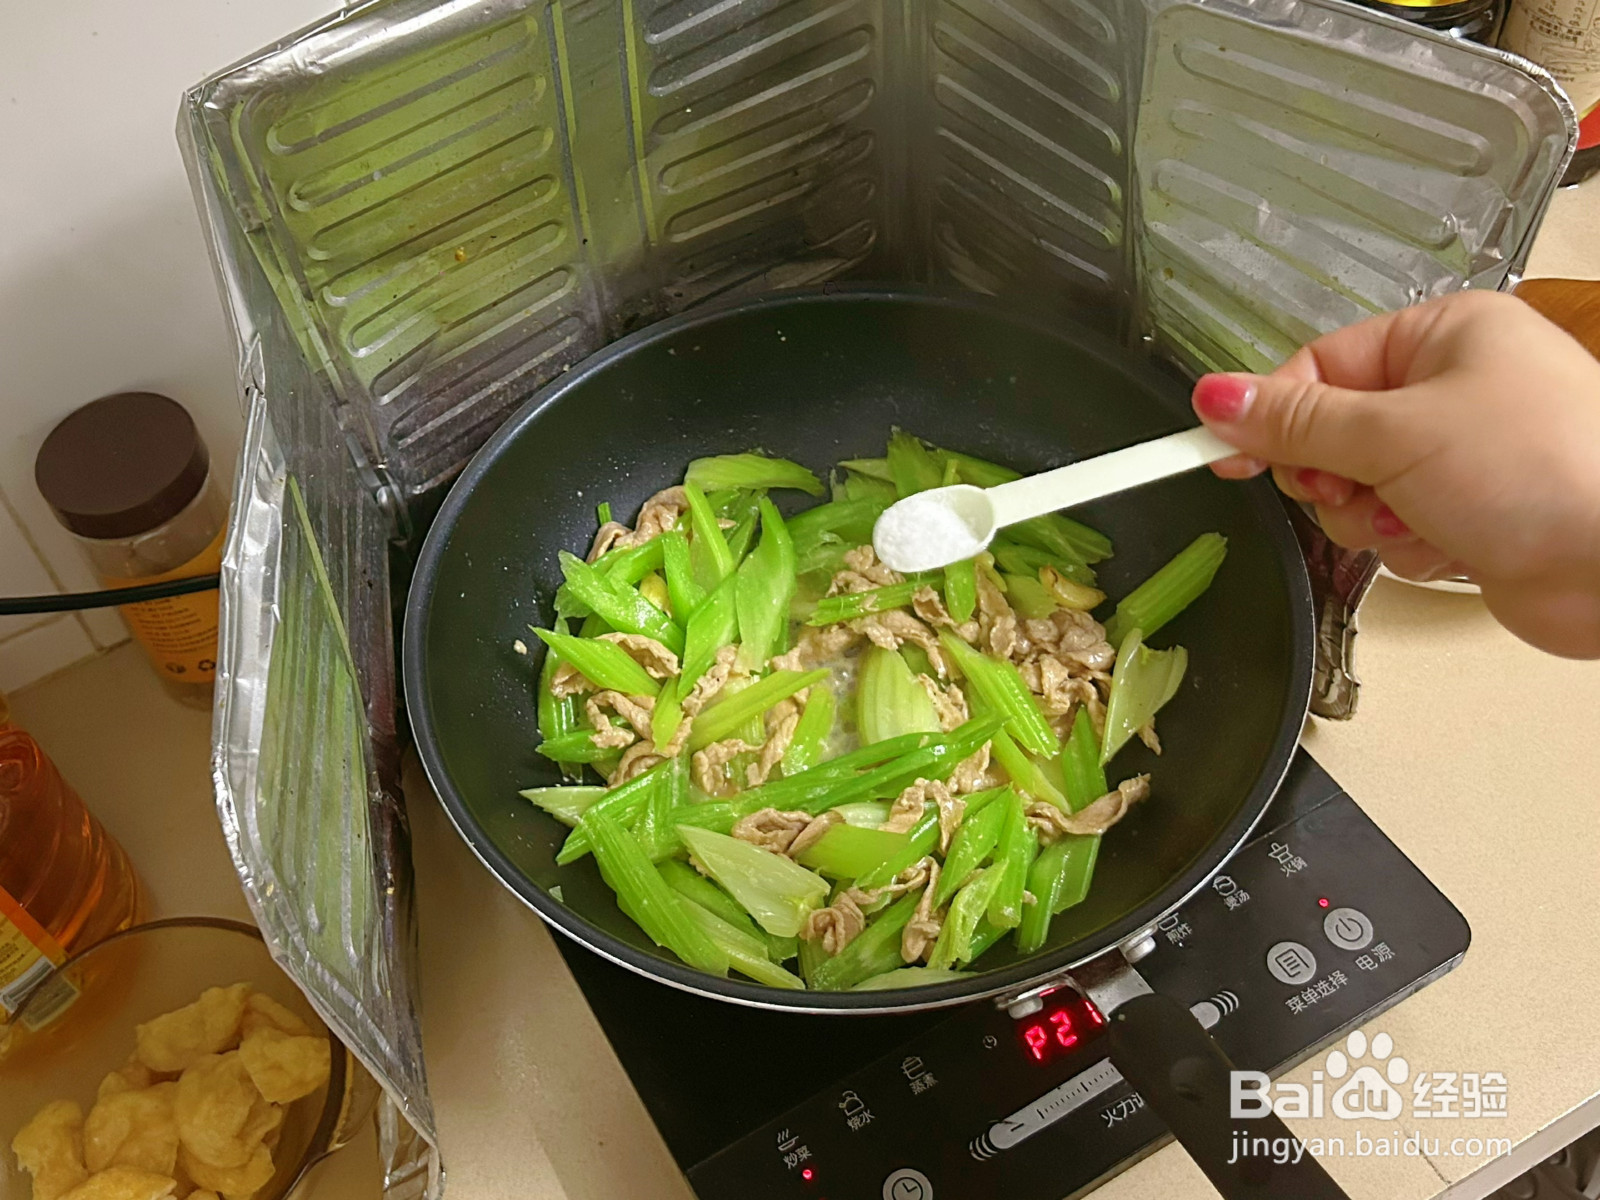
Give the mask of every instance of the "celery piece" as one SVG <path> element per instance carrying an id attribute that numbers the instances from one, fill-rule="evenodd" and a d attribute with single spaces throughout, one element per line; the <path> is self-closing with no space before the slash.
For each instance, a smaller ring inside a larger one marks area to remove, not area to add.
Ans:
<path id="1" fill-rule="evenodd" d="M 704 589 L 711 590 L 732 574 L 735 564 L 725 536 L 709 503 L 698 487 L 686 484 L 685 493 L 692 536 L 690 547 L 695 578 Z"/>
<path id="2" fill-rule="evenodd" d="M 1024 619 L 1047 619 L 1060 605 L 1047 587 L 1031 576 L 1001 573 L 1006 585 L 1007 602 Z"/>
<path id="3" fill-rule="evenodd" d="M 1054 555 L 1091 564 L 1110 558 L 1113 552 L 1112 543 L 1104 534 L 1060 514 L 1048 514 L 1009 526 L 1008 531 L 1011 540 L 1040 548 Z"/>
<path id="4" fill-rule="evenodd" d="M 615 629 L 651 637 L 665 645 L 675 653 L 681 653 L 684 647 L 682 629 L 634 588 L 614 581 L 574 555 L 562 550 L 558 555 L 567 583 L 576 597 Z"/>
<path id="5" fill-rule="evenodd" d="M 1160 652 L 1143 646 L 1141 631 L 1136 628 L 1126 632 L 1116 660 L 1107 705 L 1104 738 L 1099 757 L 1103 766 L 1175 695 L 1186 671 L 1187 651 L 1181 646 Z"/>
<path id="6" fill-rule="evenodd" d="M 778 779 L 742 793 L 737 800 L 741 808 L 751 812 L 764 807 L 790 809 L 817 800 L 851 779 L 858 778 L 860 772 L 883 765 L 916 750 L 934 744 L 939 740 L 932 735 L 917 734 L 863 747 L 844 755 L 817 764 L 801 772 Z"/>
<path id="7" fill-rule="evenodd" d="M 694 578 L 688 539 L 682 531 L 671 530 L 652 540 L 661 546 L 664 573 L 673 612 L 679 620 L 684 620 L 697 609 L 708 593 Z"/>
<path id="8" fill-rule="evenodd" d="M 764 933 L 739 903 L 711 881 L 680 860 L 669 860 L 657 863 L 657 871 L 665 882 L 681 895 L 743 932 L 765 943 L 769 935 Z"/>
<path id="9" fill-rule="evenodd" d="M 970 957 L 967 961 L 974 962 L 1007 933 L 1008 929 L 995 925 L 985 915 L 978 922 L 974 929 L 970 942 Z"/>
<path id="10" fill-rule="evenodd" d="M 667 680 L 663 685 L 651 715 L 651 739 L 657 747 L 666 747 L 671 741 L 683 720 L 682 700 L 679 694 L 679 680 Z"/>
<path id="11" fill-rule="evenodd" d="M 809 985 L 816 990 L 846 990 L 867 979 L 905 965 L 900 950 L 903 930 L 914 914 L 920 893 L 912 892 L 902 896 L 872 919 L 864 931 L 837 954 L 820 962 L 808 976 Z M 802 943 L 802 959 L 805 946 L 811 943 Z"/>
<path id="12" fill-rule="evenodd" d="M 602 525 L 612 522 L 612 507 L 609 501 L 603 501 L 597 505 L 596 510 L 598 522 Z"/>
<path id="13" fill-rule="evenodd" d="M 954 982 L 970 977 L 969 973 L 951 969 L 938 969 L 927 967 L 902 967 L 869 978 L 853 986 L 851 991 L 876 991 L 915 987 L 923 987 L 941 983 Z"/>
<path id="14" fill-rule="evenodd" d="M 575 826 L 583 813 L 607 791 L 602 786 L 556 786 L 525 789 L 519 792 L 520 797 L 528 800 L 566 825 Z"/>
<path id="15" fill-rule="evenodd" d="M 612 889 L 627 912 L 656 944 L 673 952 L 687 964 L 717 975 L 725 975 L 729 965 L 728 955 L 718 947 L 684 907 L 686 902 L 663 881 L 637 840 L 621 825 L 592 807 L 583 817 L 583 824 L 594 843 L 597 864 L 605 881 Z"/>
<path id="16" fill-rule="evenodd" d="M 837 807 L 833 811 L 838 812 L 841 818 L 846 824 L 862 828 L 878 829 L 888 818 L 891 805 L 883 801 L 863 801 Z"/>
<path id="17" fill-rule="evenodd" d="M 721 649 L 734 641 L 737 635 L 737 619 L 735 599 L 735 578 L 731 575 L 709 593 L 699 606 L 690 613 L 685 623 L 685 644 L 681 662 L 679 685 L 685 697 L 699 679 L 712 665 Z"/>
<path id="18" fill-rule="evenodd" d="M 936 448 L 931 452 L 947 469 L 952 466 L 956 469 L 958 480 L 975 486 L 987 488 L 1021 478 L 1021 474 L 1015 470 L 960 452 Z"/>
<path id="19" fill-rule="evenodd" d="M 990 803 L 978 813 L 966 815 L 950 844 L 935 892 L 934 905 L 941 908 L 972 872 L 983 864 L 995 846 L 1018 797 L 1008 789 L 999 802 Z"/>
<path id="20" fill-rule="evenodd" d="M 660 861 L 678 853 L 683 845 L 676 831 L 676 812 L 688 803 L 689 767 L 687 756 L 680 756 L 668 762 L 659 783 L 648 792 L 643 810 L 632 829 L 651 861 Z"/>
<path id="21" fill-rule="evenodd" d="M 819 762 L 832 732 L 836 715 L 836 702 L 833 691 L 825 685 L 811 688 L 792 738 L 782 760 L 783 774 L 787 777 L 797 776 Z"/>
<path id="22" fill-rule="evenodd" d="M 844 823 L 829 827 L 819 839 L 796 856 L 796 862 L 830 878 L 852 880 L 885 863 L 905 849 L 910 840 L 908 833 L 895 833 L 873 828 L 863 828 Z"/>
<path id="23" fill-rule="evenodd" d="M 837 465 L 841 468 L 866 477 L 892 483 L 893 477 L 886 458 L 862 458 L 856 459 L 841 460 Z"/>
<path id="24" fill-rule="evenodd" d="M 1072 728 L 1065 743 L 1061 760 L 1064 795 L 1069 812 L 1078 812 L 1110 790 L 1100 757 L 1100 742 L 1087 711 L 1081 704 L 1075 714 Z"/>
<path id="25" fill-rule="evenodd" d="M 808 549 L 825 535 L 833 535 L 840 540 L 853 545 L 870 541 L 876 521 L 888 505 L 873 499 L 849 501 L 836 501 L 816 506 L 787 519 L 788 529 L 797 551 Z"/>
<path id="26" fill-rule="evenodd" d="M 798 941 L 798 964 L 801 976 L 810 988 L 815 989 L 816 972 L 831 958 L 820 940 Z"/>
<path id="27" fill-rule="evenodd" d="M 824 585 L 839 571 L 844 569 L 844 558 L 852 548 L 852 544 L 831 533 L 824 533 L 819 535 L 803 548 L 796 548 L 796 571 L 801 576 L 816 575 Z"/>
<path id="28" fill-rule="evenodd" d="M 653 790 L 668 783 L 664 776 L 672 769 L 672 763 L 661 763 L 647 770 L 626 783 L 610 789 L 590 806 L 585 815 L 597 814 L 613 821 L 625 828 L 631 827 L 643 812 Z M 582 857 L 591 850 L 591 841 L 585 826 L 580 822 L 560 848 L 555 859 L 557 866 L 565 865 Z"/>
<path id="29" fill-rule="evenodd" d="M 908 841 L 898 852 L 856 877 L 854 885 L 861 890 L 869 890 L 886 886 L 902 871 L 912 866 L 934 851 L 939 838 L 938 811 L 936 805 L 927 805 L 920 820 L 904 835 Z"/>
<path id="30" fill-rule="evenodd" d="M 578 697 L 570 695 L 558 698 L 553 695 L 551 685 L 555 672 L 561 663 L 557 655 L 546 651 L 540 668 L 537 695 L 537 727 L 542 738 L 551 739 L 570 733 L 579 727 L 581 706 Z"/>
<path id="31" fill-rule="evenodd" d="M 534 633 L 548 646 L 555 656 L 570 664 L 585 677 L 602 688 L 630 695 L 654 696 L 660 691 L 660 684 L 623 650 L 612 643 L 534 628 Z"/>
<path id="32" fill-rule="evenodd" d="M 725 532 L 726 541 L 737 570 L 739 564 L 744 561 L 754 540 L 759 520 L 757 511 L 753 505 L 751 510 L 738 518 L 734 526 Z"/>
<path id="33" fill-rule="evenodd" d="M 672 821 L 673 826 L 689 825 L 725 834 L 729 833 L 739 816 L 728 802 L 691 802 L 676 809 Z"/>
<path id="34" fill-rule="evenodd" d="M 613 627 L 597 614 L 592 613 L 581 622 L 578 636 L 587 639 L 594 639 L 605 633 L 614 632 Z"/>
<path id="35" fill-rule="evenodd" d="M 1006 771 L 1014 787 L 1025 796 L 1034 800 L 1046 801 L 1066 810 L 1068 805 L 1062 788 L 1058 786 L 1044 766 L 1015 743 L 1006 731 L 1000 731 L 990 743 L 994 758 Z"/>
<path id="36" fill-rule="evenodd" d="M 1035 896 L 1035 903 L 1025 907 L 1015 935 L 1016 948 L 1020 954 L 1034 954 L 1043 947 L 1047 939 L 1053 905 L 1063 885 L 1065 862 L 1070 850 L 1069 839 L 1064 838 L 1040 850 L 1029 871 L 1028 890 Z"/>
<path id="37" fill-rule="evenodd" d="M 828 669 L 820 668 L 807 672 L 785 670 L 777 671 L 736 692 L 724 691 L 698 715 L 692 728 L 689 741 L 689 750 L 697 751 L 712 743 L 733 736 L 747 720 L 758 718 L 774 705 L 803 689 L 819 683 L 829 675 Z"/>
<path id="38" fill-rule="evenodd" d="M 678 900 L 690 918 L 708 937 L 717 950 L 726 956 L 730 968 L 768 986 L 797 990 L 805 988 L 804 980 L 772 961 L 767 943 L 685 897 L 679 895 Z"/>
<path id="39" fill-rule="evenodd" d="M 1077 560 L 1053 555 L 1037 547 L 1017 543 L 998 537 L 989 549 L 1000 568 L 1009 575 L 1019 575 L 1035 579 L 1043 567 L 1051 567 L 1064 577 L 1078 583 L 1092 587 L 1097 585 L 1097 576 L 1092 568 Z"/>
<path id="40" fill-rule="evenodd" d="M 979 920 L 984 916 L 998 886 L 1002 880 L 1002 872 L 994 867 L 983 869 L 957 892 L 951 903 L 939 935 L 927 961 L 930 967 L 949 968 L 958 962 L 969 962 L 972 957 L 972 936 Z"/>
<path id="41" fill-rule="evenodd" d="M 635 585 L 648 574 L 661 568 L 664 560 L 663 548 L 658 539 L 652 539 L 633 547 L 610 550 L 592 565 L 595 571 L 614 584 L 630 586 Z"/>
<path id="42" fill-rule="evenodd" d="M 856 698 L 858 731 L 862 744 L 870 744 L 908 733 L 940 731 L 941 724 L 928 693 L 921 687 L 898 651 L 872 645 L 862 654 L 858 668 Z"/>
<path id="43" fill-rule="evenodd" d="M 557 737 L 544 739 L 535 747 L 535 752 L 548 760 L 562 764 L 596 764 L 615 751 L 595 746 L 594 731 L 587 728 L 581 728 Z"/>
<path id="44" fill-rule="evenodd" d="M 1039 570 L 1039 581 L 1063 609 L 1086 612 L 1091 611 L 1105 601 L 1107 595 L 1099 589 L 1078 583 L 1064 576 L 1053 567 L 1047 566 Z"/>
<path id="45" fill-rule="evenodd" d="M 708 492 L 719 489 L 734 488 L 753 491 L 774 488 L 796 489 L 817 497 L 824 494 L 823 484 L 812 472 L 792 461 L 753 453 L 742 453 L 699 458 L 689 464 L 684 481 Z"/>
<path id="46" fill-rule="evenodd" d="M 899 498 L 894 482 L 850 471 L 834 491 L 834 500 L 852 501 L 869 500 L 887 506 Z"/>
<path id="47" fill-rule="evenodd" d="M 970 559 L 950 564 L 944 568 L 944 597 L 947 609 L 953 619 L 959 623 L 971 619 L 976 609 L 976 576 L 974 563 Z"/>
<path id="48" fill-rule="evenodd" d="M 984 703 L 996 714 L 1005 718 L 1007 728 L 1020 745 L 1040 755 L 1053 755 L 1060 752 L 1059 740 L 1035 697 L 1029 692 L 1012 662 L 988 657 L 964 642 L 949 629 L 939 631 L 941 644 Z"/>
<path id="49" fill-rule="evenodd" d="M 923 575 L 909 578 L 905 582 L 867 590 L 823 597 L 805 623 L 812 626 L 822 626 L 910 605 L 914 594 L 921 586 L 932 586 L 933 576 Z"/>
<path id="50" fill-rule="evenodd" d="M 1119 602 L 1106 628 L 1108 641 L 1119 646 L 1128 631 L 1137 627 L 1146 638 L 1173 619 L 1208 588 L 1226 557 L 1227 541 L 1219 533 L 1206 533 L 1201 535 Z"/>
<path id="51" fill-rule="evenodd" d="M 830 888 L 822 878 L 786 858 L 727 835 L 686 825 L 679 827 L 680 836 L 700 865 L 754 917 L 763 930 L 784 937 L 797 935 L 808 916 L 827 896 Z"/>
<path id="52" fill-rule="evenodd" d="M 987 910 L 988 919 L 997 926 L 1008 929 L 1017 927 L 1021 920 L 1029 869 L 1039 849 L 1037 836 L 1027 823 L 1024 805 L 1019 796 L 1005 810 L 1006 818 L 994 851 L 994 867 L 1003 874 Z"/>
<path id="53" fill-rule="evenodd" d="M 887 466 L 899 497 L 904 498 L 914 493 L 938 487 L 943 483 L 943 465 L 919 438 L 900 430 L 895 430 L 890 437 L 886 454 Z"/>
<path id="54" fill-rule="evenodd" d="M 735 603 L 741 644 L 740 663 L 747 670 L 761 670 L 778 649 L 787 627 L 788 611 L 796 589 L 796 562 L 793 544 L 782 517 L 770 501 L 762 497 L 759 503 L 761 538 L 756 548 L 739 567 L 736 574 Z"/>

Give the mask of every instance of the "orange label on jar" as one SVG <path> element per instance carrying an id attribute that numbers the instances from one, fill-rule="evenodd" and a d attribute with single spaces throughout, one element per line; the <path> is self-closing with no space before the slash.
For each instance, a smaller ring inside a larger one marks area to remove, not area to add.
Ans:
<path id="1" fill-rule="evenodd" d="M 53 937 L 31 917 L 9 893 L 0 887 L 0 1024 L 8 1019 L 17 1011 L 26 995 L 66 957 Z"/>
<path id="2" fill-rule="evenodd" d="M 158 670 L 170 678 L 185 682 L 208 683 L 214 680 L 219 626 L 218 592 L 213 590 L 122 606 L 118 609 Z M 226 531 L 225 526 L 203 552 L 177 569 L 158 575 L 131 580 L 110 580 L 111 587 L 137 586 L 213 573 L 219 570 Z"/>

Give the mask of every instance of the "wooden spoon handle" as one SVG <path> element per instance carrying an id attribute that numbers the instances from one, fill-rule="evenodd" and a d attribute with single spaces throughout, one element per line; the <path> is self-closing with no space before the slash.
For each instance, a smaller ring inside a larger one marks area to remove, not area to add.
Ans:
<path id="1" fill-rule="evenodd" d="M 1516 295 L 1570 334 L 1595 356 L 1600 359 L 1600 281 L 1551 278 L 1523 280 L 1515 289 Z"/>

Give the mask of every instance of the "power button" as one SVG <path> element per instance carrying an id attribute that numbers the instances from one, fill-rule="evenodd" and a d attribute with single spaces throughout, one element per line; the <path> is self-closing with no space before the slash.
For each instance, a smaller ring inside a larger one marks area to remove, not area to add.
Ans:
<path id="1" fill-rule="evenodd" d="M 928 1178 L 919 1171 L 911 1168 L 903 1168 L 893 1172 L 885 1179 L 882 1190 L 883 1200 L 933 1200 L 933 1188 Z"/>

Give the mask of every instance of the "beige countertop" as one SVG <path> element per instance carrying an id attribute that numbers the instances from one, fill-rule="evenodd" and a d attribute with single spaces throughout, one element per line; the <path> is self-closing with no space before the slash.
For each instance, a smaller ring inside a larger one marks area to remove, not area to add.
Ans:
<path id="1" fill-rule="evenodd" d="M 1552 660 L 1501 632 L 1475 597 L 1440 594 L 1380 581 L 1362 614 L 1358 666 L 1365 684 L 1360 715 L 1348 724 L 1314 723 L 1304 743 L 1386 832 L 1463 911 L 1474 931 L 1463 966 L 1373 1021 L 1419 1069 L 1505 1073 L 1510 1109 L 1505 1120 L 1451 1121 L 1445 1138 L 1511 1138 L 1512 1154 L 1327 1159 L 1326 1166 L 1355 1200 L 1481 1197 L 1600 1120 L 1600 911 L 1592 901 L 1600 875 L 1600 744 L 1593 731 L 1600 704 L 1600 665 Z M 577 990 L 545 927 L 484 871 L 459 840 L 413 764 L 406 777 L 419 889 L 425 1039 L 452 1200 L 689 1200 L 690 1193 Z M 133 857 L 148 884 L 151 915 L 247 914 L 210 805 L 207 718 L 167 701 L 134 648 L 126 646 L 11 697 L 17 718 L 37 735 Z M 1600 213 L 1592 186 L 1558 195 L 1529 273 L 1600 278 Z M 1205 1197 L 1215 1193 L 1178 1148 L 1168 1146 L 1096 1191 L 1097 1200 Z M 377 1194 L 371 1136 L 326 1163 L 314 1191 L 317 1197 L 367 1197 Z M 1332 1120 L 1290 1123 L 1304 1137 L 1348 1135 L 1349 1125 Z M 1286 1077 L 1306 1082 L 1318 1059 Z"/>

